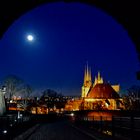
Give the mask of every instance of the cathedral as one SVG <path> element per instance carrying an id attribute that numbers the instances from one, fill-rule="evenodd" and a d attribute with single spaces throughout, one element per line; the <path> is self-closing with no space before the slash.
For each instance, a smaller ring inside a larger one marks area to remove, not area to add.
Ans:
<path id="1" fill-rule="evenodd" d="M 104 81 L 99 72 L 98 73 L 97 78 L 95 75 L 95 79 L 93 83 L 92 82 L 91 71 L 87 65 L 85 69 L 84 78 L 84 82 L 82 88 L 81 98 L 82 98 L 81 108 L 85 110 L 91 109 L 106 110 L 115 110 L 121 108 L 122 105 L 121 104 L 122 102 L 119 93 L 120 89 L 120 85 L 111 85 L 108 83 Z"/>
<path id="2" fill-rule="evenodd" d="M 81 93 L 81 97 L 79 99 L 71 100 L 68 101 L 65 107 L 65 110 L 69 110 L 73 111 L 80 110 L 114 110 L 123 109 L 123 103 L 121 98 L 119 94 L 120 89 L 120 85 L 112 85 L 109 83 L 104 81 L 99 72 L 98 73 L 97 78 L 95 75 L 95 78 L 94 82 L 92 82 L 91 69 L 89 69 L 88 64 L 85 68 L 84 76 L 84 80 Z"/>

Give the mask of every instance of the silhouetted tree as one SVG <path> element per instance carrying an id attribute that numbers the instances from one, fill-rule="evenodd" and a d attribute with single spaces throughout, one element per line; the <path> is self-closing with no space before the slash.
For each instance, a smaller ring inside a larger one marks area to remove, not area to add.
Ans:
<path id="1" fill-rule="evenodd" d="M 66 103 L 66 100 L 62 97 L 65 97 L 61 94 L 56 92 L 56 91 L 49 89 L 45 90 L 42 92 L 42 95 L 40 99 L 41 103 L 46 104 L 48 108 L 54 108 L 55 107 L 59 109 L 61 108 L 65 108 L 64 107 Z"/>
<path id="2" fill-rule="evenodd" d="M 30 96 L 33 91 L 32 87 L 28 84 L 25 84 L 23 87 L 24 96 L 27 98 Z"/>
<path id="3" fill-rule="evenodd" d="M 9 99 L 11 99 L 14 95 L 17 96 L 26 97 L 30 97 L 28 96 L 32 93 L 32 89 L 30 85 L 25 83 L 22 79 L 15 75 L 9 75 L 5 77 L 3 83 L 3 84 L 6 88 L 6 92 L 5 96 Z"/>
<path id="4" fill-rule="evenodd" d="M 140 98 L 140 86 L 134 85 L 133 86 L 128 89 L 127 88 L 128 94 L 129 96 L 134 99 L 139 98 Z"/>
<path id="5" fill-rule="evenodd" d="M 130 98 L 128 95 L 125 95 L 121 98 L 123 98 L 123 103 L 126 110 L 132 110 L 132 106 Z"/>
<path id="6" fill-rule="evenodd" d="M 21 88 L 23 85 L 23 80 L 18 77 L 15 75 L 8 75 L 8 76 L 4 78 L 4 80 L 3 84 L 6 88 L 6 92 L 5 96 L 10 99 L 11 99 L 13 95 L 15 95 L 19 92 L 20 92 L 22 88 Z"/>
<path id="7" fill-rule="evenodd" d="M 140 107 L 140 86 L 137 86 L 135 85 L 131 87 L 127 90 L 127 94 L 123 96 L 123 102 L 126 110 L 140 110 L 139 105 Z"/>

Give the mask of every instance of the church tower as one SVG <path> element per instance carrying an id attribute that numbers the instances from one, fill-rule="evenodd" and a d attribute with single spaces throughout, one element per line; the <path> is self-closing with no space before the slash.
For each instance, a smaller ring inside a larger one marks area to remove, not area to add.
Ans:
<path id="1" fill-rule="evenodd" d="M 87 63 L 87 66 L 85 68 L 84 78 L 84 82 L 82 88 L 82 97 L 86 97 L 92 85 L 91 71 L 91 68 L 90 70 Z"/>
<path id="2" fill-rule="evenodd" d="M 95 86 L 97 84 L 102 84 L 103 83 L 103 79 L 100 75 L 100 72 L 98 72 L 98 76 L 96 77 L 95 75 L 95 80 L 93 86 Z"/>

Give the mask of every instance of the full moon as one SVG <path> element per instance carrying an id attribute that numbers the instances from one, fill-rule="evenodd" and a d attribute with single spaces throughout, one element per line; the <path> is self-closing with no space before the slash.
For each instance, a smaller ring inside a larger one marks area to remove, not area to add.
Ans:
<path id="1" fill-rule="evenodd" d="M 27 40 L 29 41 L 33 41 L 34 38 L 33 35 L 27 35 Z"/>

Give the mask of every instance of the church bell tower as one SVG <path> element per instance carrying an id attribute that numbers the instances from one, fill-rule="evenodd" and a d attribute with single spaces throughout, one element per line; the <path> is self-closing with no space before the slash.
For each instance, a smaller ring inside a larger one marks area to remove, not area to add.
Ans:
<path id="1" fill-rule="evenodd" d="M 92 70 L 88 67 L 88 63 L 85 68 L 84 77 L 84 82 L 82 88 L 82 95 L 80 96 L 85 97 L 86 97 L 92 85 L 91 71 Z"/>

